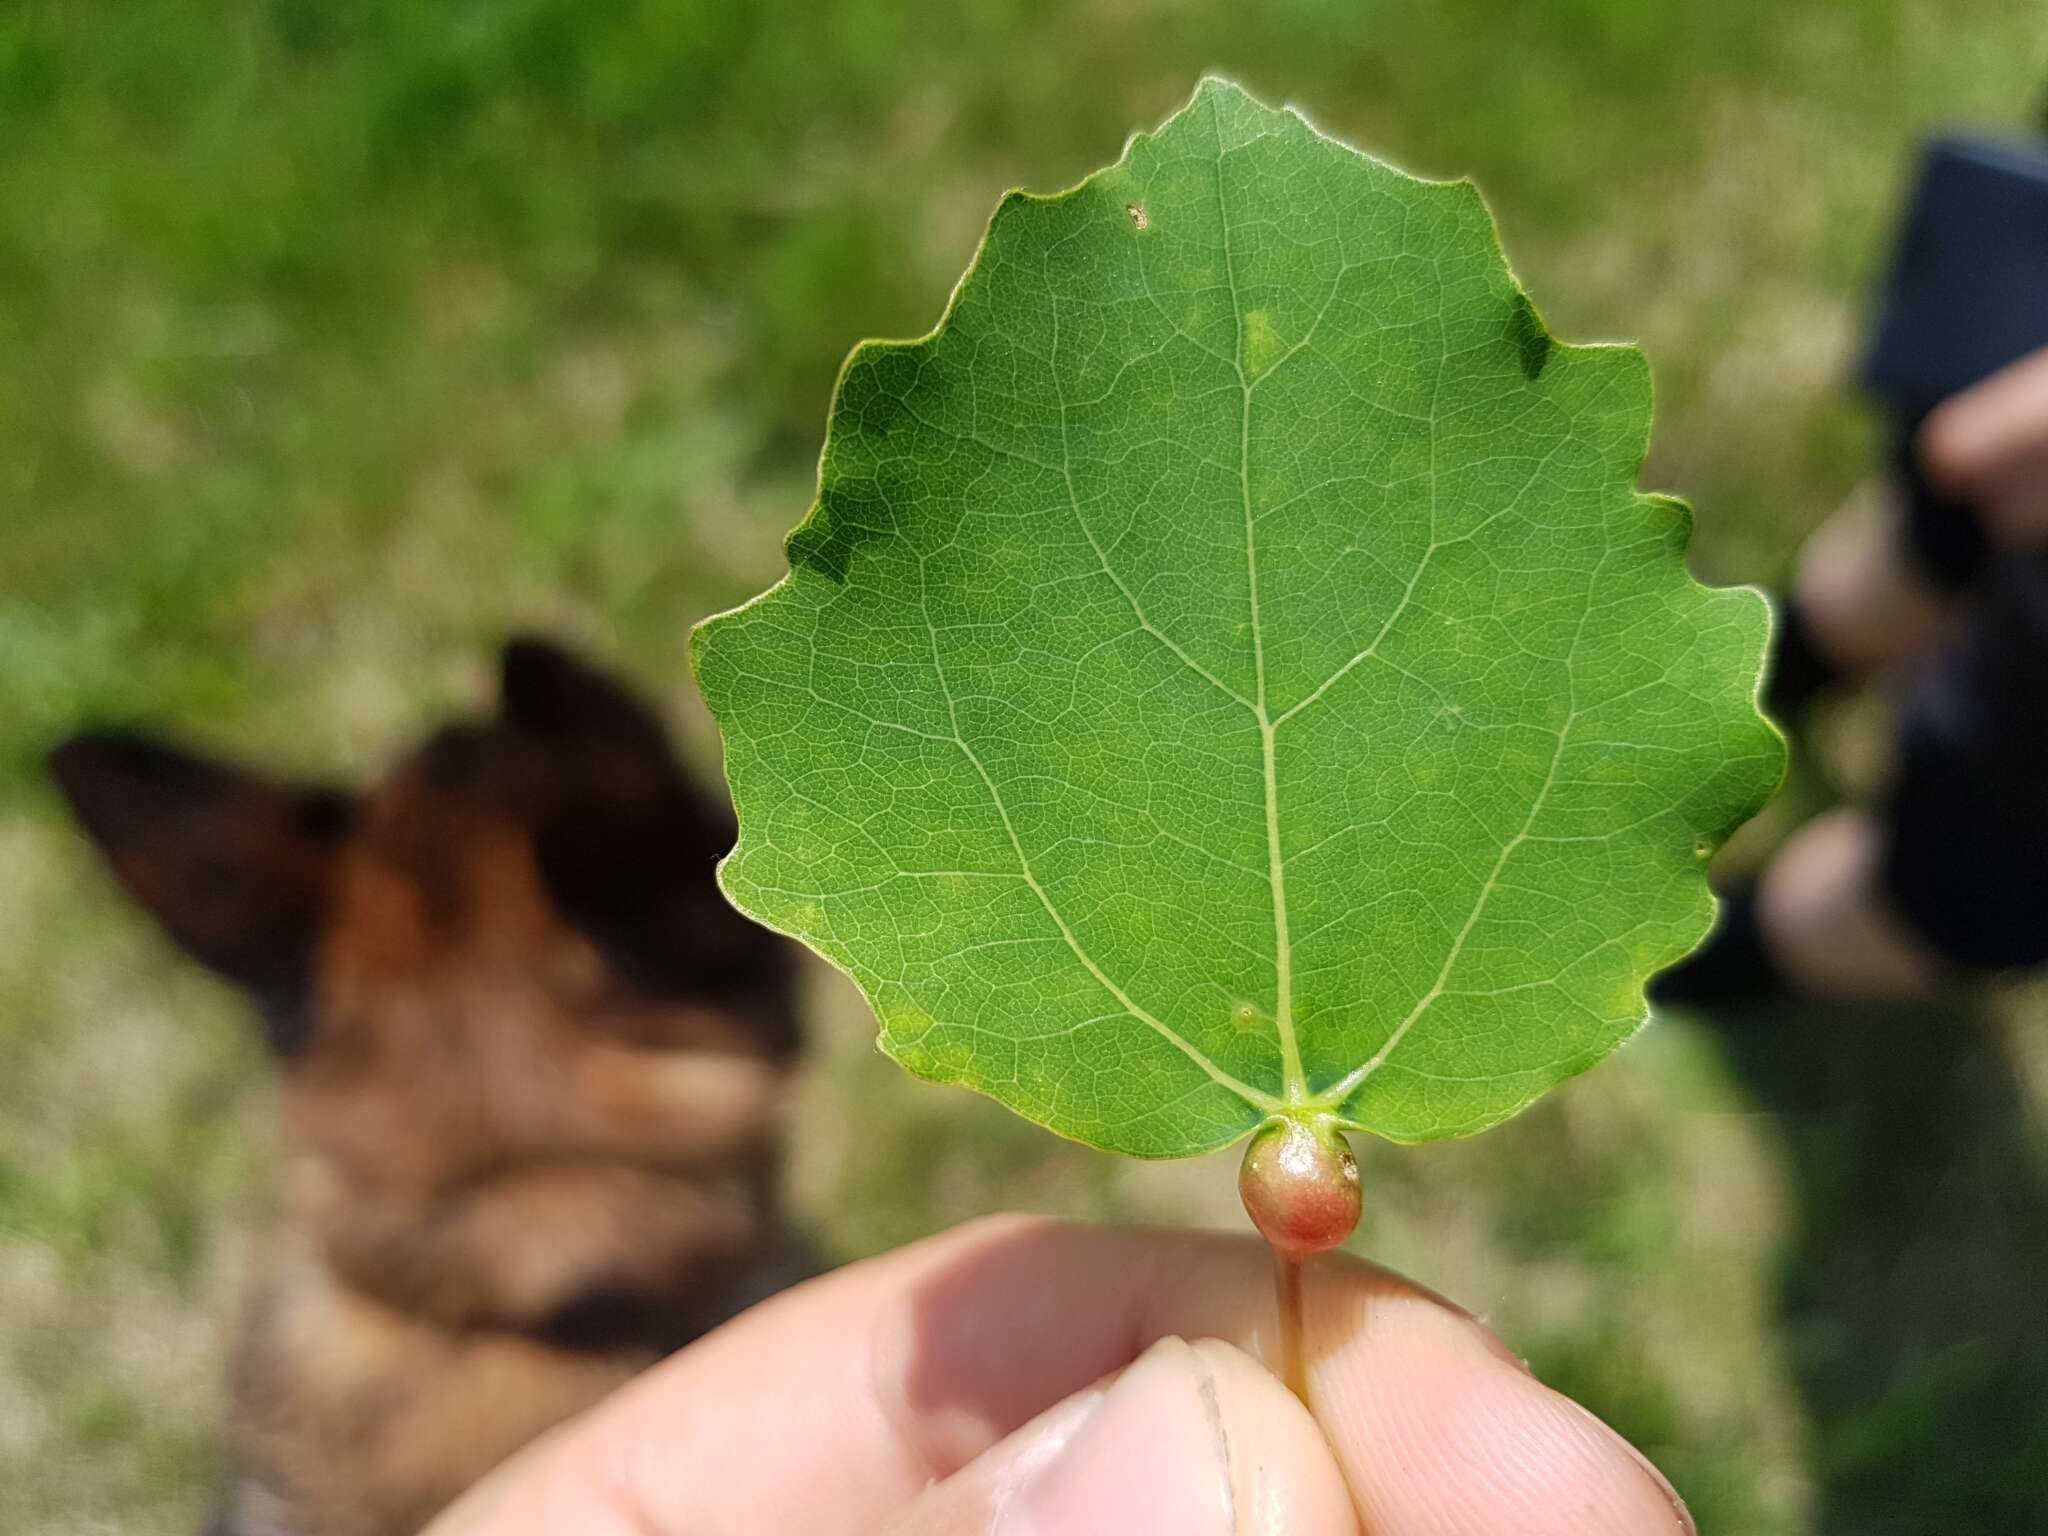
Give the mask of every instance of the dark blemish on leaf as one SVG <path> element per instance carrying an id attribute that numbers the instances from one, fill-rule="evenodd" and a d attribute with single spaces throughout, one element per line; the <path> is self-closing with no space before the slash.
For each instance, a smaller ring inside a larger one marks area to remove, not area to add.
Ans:
<path id="1" fill-rule="evenodd" d="M 816 516 L 790 534 L 784 550 L 792 569 L 809 569 L 824 575 L 838 585 L 845 585 L 853 552 L 859 541 L 828 517 Z"/>
<path id="2" fill-rule="evenodd" d="M 1692 529 L 1692 515 L 1690 507 L 1680 498 L 1660 495 L 1651 495 L 1643 498 L 1649 510 L 1649 521 L 1651 527 L 1666 534 L 1675 544 L 1682 548 L 1689 542 Z"/>
<path id="3" fill-rule="evenodd" d="M 1131 219 L 1136 229 L 1140 231 L 1148 230 L 1150 221 L 1147 212 L 1140 204 L 1128 204 L 1125 210 Z"/>
<path id="4" fill-rule="evenodd" d="M 828 468 L 821 482 L 819 499 L 810 516 L 786 538 L 784 548 L 792 569 L 812 569 L 843 586 L 856 548 L 892 526 L 885 493 L 872 474 L 833 474 Z M 915 419 L 904 415 L 906 398 L 915 386 L 920 365 L 915 344 L 865 343 L 852 354 L 835 393 L 828 435 L 860 440 L 864 454 L 885 455 L 891 434 Z"/>
<path id="5" fill-rule="evenodd" d="M 1703 860 L 1709 858 L 1715 850 L 1712 842 L 1704 837 L 1695 841 L 1694 852 L 1695 857 Z"/>
<path id="6" fill-rule="evenodd" d="M 791 568 L 815 570 L 841 586 L 845 583 L 855 541 L 846 537 L 843 530 L 837 527 L 821 505 L 813 515 L 789 535 L 785 544 L 785 553 Z"/>
<path id="7" fill-rule="evenodd" d="M 1517 293 L 1508 318 L 1507 335 L 1510 344 L 1515 350 L 1521 371 L 1526 379 L 1533 381 L 1540 377 L 1548 363 L 1553 343 L 1526 293 Z"/>
<path id="8" fill-rule="evenodd" d="M 785 554 L 793 570 L 804 569 L 819 572 L 837 585 L 845 585 L 855 550 L 882 530 L 878 523 L 861 521 L 858 498 L 835 487 L 824 492 L 810 517 L 789 535 L 785 543 Z"/>

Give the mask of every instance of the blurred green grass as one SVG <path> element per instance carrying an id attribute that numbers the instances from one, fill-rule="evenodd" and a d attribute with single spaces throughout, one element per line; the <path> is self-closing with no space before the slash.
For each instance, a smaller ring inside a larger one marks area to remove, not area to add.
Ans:
<path id="1" fill-rule="evenodd" d="M 682 661 L 688 623 L 774 577 L 778 537 L 804 510 L 832 374 L 854 340 L 929 326 L 1003 187 L 1067 185 L 1219 67 L 1414 171 L 1479 179 L 1521 272 L 1560 335 L 1640 337 L 1657 373 L 1661 421 L 1647 481 L 1695 500 L 1703 571 L 1763 580 L 1863 469 L 1867 429 L 1839 387 L 1911 142 L 1933 122 L 2018 123 L 2048 74 L 2035 0 L 1282 0 L 1256 9 L 1132 0 L 994 0 L 953 10 L 845 0 L 778 8 L 622 0 L 14 0 L 0 26 L 0 884 L 0 1529 L 174 1531 L 195 1521 L 217 1469 L 211 1430 L 228 1327 L 277 1160 L 259 1054 L 226 994 L 165 953 L 66 833 L 37 767 L 48 744 L 81 722 L 148 719 L 265 762 L 356 778 L 443 714 L 482 699 L 488 650 L 512 624 L 541 625 L 623 663 L 668 702 L 697 761 L 715 755 Z M 1706 1038 L 1666 1028 L 1512 1127 L 1471 1145 L 1370 1154 L 1374 1252 L 1492 1314 L 1544 1372 L 1614 1417 L 1670 1469 L 1707 1530 L 1817 1530 L 1832 1467 L 1883 1455 L 1943 1410 L 1936 1389 L 1817 1423 L 1778 1336 L 1776 1283 L 1798 1196 L 1785 1149 Z M 821 1057 L 795 1176 L 799 1198 L 835 1254 L 859 1253 L 999 1204 L 1158 1220 L 1231 1220 L 1227 1170 L 1111 1165 L 956 1095 L 909 1084 L 870 1052 L 856 1004 L 820 979 Z"/>

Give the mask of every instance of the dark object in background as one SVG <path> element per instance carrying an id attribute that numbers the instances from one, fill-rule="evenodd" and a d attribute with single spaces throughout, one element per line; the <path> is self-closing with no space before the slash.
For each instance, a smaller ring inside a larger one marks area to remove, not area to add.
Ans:
<path id="1" fill-rule="evenodd" d="M 779 1106 L 797 1045 L 790 953 L 721 900 L 712 869 L 733 838 L 730 814 L 687 782 L 651 713 L 617 686 L 554 646 L 517 640 L 505 649 L 499 718 L 443 728 L 361 797 L 285 784 L 134 735 L 81 735 L 52 755 L 52 772 L 124 886 L 185 950 L 253 995 L 275 1056 L 291 1157 L 284 1229 L 241 1332 L 229 1436 L 237 1484 L 217 1529 L 227 1536 L 409 1536 L 504 1456 L 799 1272 L 778 1207 Z"/>
<path id="2" fill-rule="evenodd" d="M 1697 949 L 1679 964 L 1652 977 L 1645 994 L 1656 1006 L 1712 1009 L 1751 1004 L 1786 995 L 1789 987 L 1765 946 L 1753 884 L 1720 894 L 1715 925 Z"/>
<path id="3" fill-rule="evenodd" d="M 1777 603 L 1762 700 L 1766 713 L 1786 727 L 1794 724 L 1817 696 L 1842 682 L 1833 663 L 1821 652 L 1800 604 L 1787 597 Z"/>
<path id="4" fill-rule="evenodd" d="M 1986 540 L 1972 510 L 1936 494 L 1921 472 L 1914 442 L 1927 415 L 1944 400 L 2048 344 L 2048 146 L 1951 137 L 1927 146 L 1894 257 L 1883 307 L 1863 369 L 1864 384 L 1885 406 L 1893 426 L 1892 472 L 1904 496 L 1908 542 L 1919 566 L 1941 586 L 1953 589 L 1972 582 L 1983 561 Z"/>
<path id="5" fill-rule="evenodd" d="M 2048 145 L 1958 137 L 1928 143 L 1902 222 L 1861 378 L 1889 421 L 1888 475 L 1900 495 L 1904 548 L 1916 568 L 1936 587 L 1951 594 L 1975 584 L 1986 561 L 1987 539 L 1974 509 L 1939 494 L 1926 480 L 1917 453 L 1918 434 L 1928 414 L 1943 401 L 2048 343 Z M 1830 662 L 1816 649 L 1796 604 L 1781 607 L 1765 701 L 1771 715 L 1793 721 L 1815 697 L 1838 681 Z"/>
<path id="6" fill-rule="evenodd" d="M 2048 146 L 1953 137 L 1928 144 L 1894 258 L 1882 311 L 1862 373 L 1868 389 L 1902 415 L 1921 417 L 1942 401 L 2048 343 Z"/>
<path id="7" fill-rule="evenodd" d="M 1865 371 L 1866 383 L 1887 402 L 1896 425 L 1893 470 L 1903 496 L 1906 546 L 1920 569 L 1938 585 L 1968 594 L 1954 634 L 1911 675 L 1902 701 L 1898 766 L 1886 811 L 1886 847 L 1881 877 L 1892 902 L 1923 942 L 1953 966 L 1976 972 L 2048 963 L 2048 791 L 2041 776 L 2048 732 L 2048 551 L 1990 547 L 1975 509 L 1938 495 L 1923 475 L 1914 443 L 1923 420 L 1940 402 L 2048 345 L 2048 146 L 1952 138 L 1927 147 Z"/>

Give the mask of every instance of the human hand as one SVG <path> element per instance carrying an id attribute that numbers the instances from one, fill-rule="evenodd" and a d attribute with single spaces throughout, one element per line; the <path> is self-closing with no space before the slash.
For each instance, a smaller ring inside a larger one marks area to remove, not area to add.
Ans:
<path id="1" fill-rule="evenodd" d="M 2011 544 L 2048 542 L 2048 349 L 2041 349 L 1945 401 L 1928 418 L 1921 431 L 1918 449 L 1930 482 L 1944 494 L 1976 506 L 1992 540 Z"/>
<path id="2" fill-rule="evenodd" d="M 1315 1261 L 1306 1273 L 1303 1344 L 1313 1417 L 1270 1371 L 1277 1328 L 1270 1263 L 1262 1243 L 1225 1236 L 1113 1230 L 1004 1218 L 980 1222 L 819 1279 L 771 1300 L 688 1348 L 491 1476 L 430 1529 L 428 1536 L 667 1536 L 956 1536 L 1081 1536 L 1156 1532 L 1179 1536 L 1673 1536 L 1695 1530 L 1674 1492 L 1640 1455 L 1582 1407 L 1540 1385 L 1482 1323 L 1399 1277 L 1339 1254 Z"/>

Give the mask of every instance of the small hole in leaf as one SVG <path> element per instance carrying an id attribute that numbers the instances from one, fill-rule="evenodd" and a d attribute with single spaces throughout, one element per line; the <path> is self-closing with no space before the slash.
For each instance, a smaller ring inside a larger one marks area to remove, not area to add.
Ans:
<path id="1" fill-rule="evenodd" d="M 1125 211 L 1130 217 L 1137 230 L 1143 231 L 1149 228 L 1150 221 L 1147 212 L 1140 204 L 1128 204 Z"/>
<path id="2" fill-rule="evenodd" d="M 1696 841 L 1694 847 L 1695 858 L 1706 859 L 1713 853 L 1713 844 L 1708 840 L 1703 838 Z"/>

